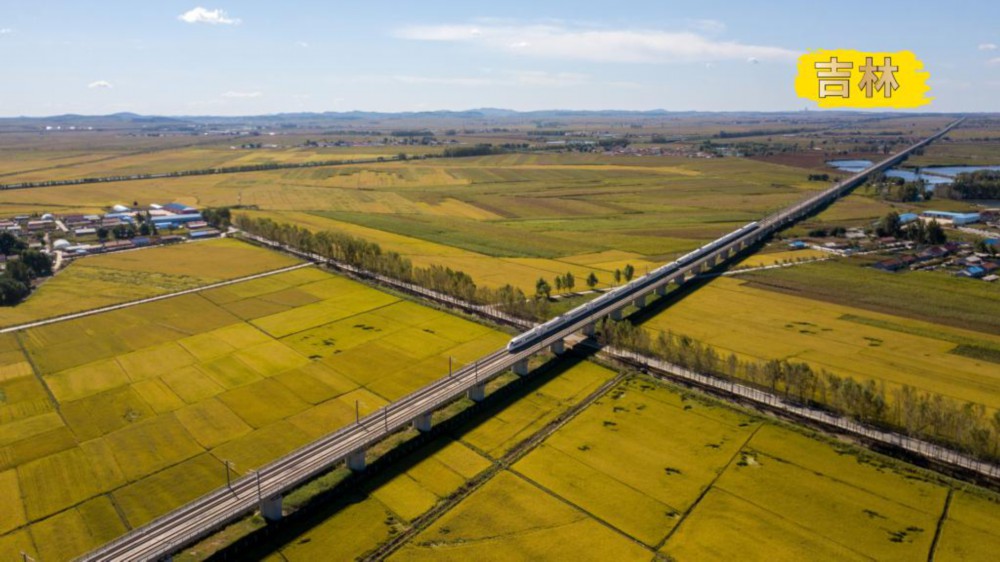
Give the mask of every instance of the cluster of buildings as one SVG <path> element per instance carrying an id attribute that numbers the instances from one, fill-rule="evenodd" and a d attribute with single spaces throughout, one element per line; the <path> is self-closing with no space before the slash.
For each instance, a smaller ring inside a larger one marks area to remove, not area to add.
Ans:
<path id="1" fill-rule="evenodd" d="M 30 248 L 35 248 L 40 249 L 43 245 L 40 240 L 44 238 L 45 234 L 56 229 L 57 225 L 54 215 L 47 213 L 39 216 L 25 215 L 21 215 L 5 218 L 0 218 L 0 231 L 6 231 L 27 241 Z"/>
<path id="2" fill-rule="evenodd" d="M 885 271 L 893 272 L 905 270 L 929 270 L 944 269 L 952 272 L 957 276 L 994 282 L 1000 279 L 1000 256 L 976 254 L 968 243 L 949 242 L 941 245 L 931 246 L 923 249 L 918 252 L 904 253 L 876 262 L 872 267 Z"/>
<path id="3" fill-rule="evenodd" d="M 72 255 L 79 255 L 136 248 L 158 244 L 178 242 L 187 238 L 194 239 L 217 237 L 222 233 L 209 226 L 198 209 L 181 203 L 170 203 L 165 205 L 151 204 L 145 208 L 114 205 L 109 213 L 85 215 L 68 215 L 60 218 L 66 232 L 73 236 L 53 241 L 52 248 Z"/>
<path id="4" fill-rule="evenodd" d="M 70 257 L 173 243 L 191 239 L 219 237 L 222 233 L 208 224 L 198 209 L 181 203 L 164 204 L 151 204 L 146 207 L 115 205 L 107 213 L 56 215 L 49 213 L 38 215 L 21 215 L 0 219 L 0 231 L 7 231 L 23 239 L 29 247 Z"/>

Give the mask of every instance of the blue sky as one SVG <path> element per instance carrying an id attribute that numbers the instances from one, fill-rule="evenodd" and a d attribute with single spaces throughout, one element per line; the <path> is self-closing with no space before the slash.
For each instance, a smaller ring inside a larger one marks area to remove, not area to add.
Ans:
<path id="1" fill-rule="evenodd" d="M 238 115 L 301 111 L 396 111 L 498 107 L 525 110 L 541 109 L 796 110 L 815 105 L 794 95 L 795 56 L 808 49 L 912 50 L 924 61 L 935 101 L 922 111 L 1000 111 L 1000 2 L 899 2 L 805 1 L 798 2 L 582 1 L 506 0 L 502 2 L 408 1 L 99 1 L 4 0 L 0 5 L 0 116 L 125 112 L 172 115 Z"/>

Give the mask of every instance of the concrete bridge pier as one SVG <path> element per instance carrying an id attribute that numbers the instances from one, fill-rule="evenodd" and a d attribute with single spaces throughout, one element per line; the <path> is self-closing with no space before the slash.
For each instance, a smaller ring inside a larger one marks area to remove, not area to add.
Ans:
<path id="1" fill-rule="evenodd" d="M 281 520 L 283 516 L 282 509 L 283 498 L 279 493 L 278 495 L 262 499 L 260 503 L 260 513 L 267 522 L 276 522 Z"/>
<path id="2" fill-rule="evenodd" d="M 482 402 L 485 398 L 485 383 L 479 383 L 470 388 L 467 393 L 469 399 L 475 402 Z"/>
<path id="3" fill-rule="evenodd" d="M 413 421 L 413 427 L 423 434 L 430 431 L 432 427 L 432 412 L 427 412 L 417 416 Z"/>
<path id="4" fill-rule="evenodd" d="M 616 321 L 621 321 L 623 316 L 622 311 L 621 309 L 616 309 L 611 312 L 610 315 L 611 320 Z"/>
<path id="5" fill-rule="evenodd" d="M 592 337 L 595 335 L 596 327 L 596 323 L 589 323 L 584 326 L 582 331 L 584 335 L 588 337 Z"/>
<path id="6" fill-rule="evenodd" d="M 666 296 L 667 292 L 667 284 L 663 284 L 663 285 L 658 286 L 655 291 L 656 295 L 660 297 L 662 297 Z"/>
<path id="7" fill-rule="evenodd" d="M 359 449 L 348 454 L 346 462 L 349 469 L 354 472 L 360 472 L 366 469 L 366 451 L 363 449 Z"/>
<path id="8" fill-rule="evenodd" d="M 674 277 L 671 281 L 677 285 L 679 285 L 678 286 L 683 284 L 685 280 L 685 276 L 684 274 L 680 274 L 680 275 Z"/>
<path id="9" fill-rule="evenodd" d="M 556 355 L 562 355 L 565 351 L 565 345 L 564 340 L 560 339 L 554 342 L 550 345 L 550 349 L 552 353 Z"/>
<path id="10" fill-rule="evenodd" d="M 646 305 L 646 295 L 640 295 L 640 296 L 636 298 L 633 302 L 634 306 L 637 308 L 644 308 Z"/>
<path id="11" fill-rule="evenodd" d="M 512 370 L 516 375 L 521 376 L 525 376 L 529 374 L 529 370 L 528 359 L 526 358 L 518 361 L 513 364 Z"/>

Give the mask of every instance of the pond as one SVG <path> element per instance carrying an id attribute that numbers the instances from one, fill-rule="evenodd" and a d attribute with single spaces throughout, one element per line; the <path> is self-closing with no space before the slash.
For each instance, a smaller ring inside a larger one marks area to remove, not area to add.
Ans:
<path id="1" fill-rule="evenodd" d="M 950 166 L 928 167 L 917 170 L 893 168 L 884 173 L 888 177 L 897 177 L 909 182 L 919 179 L 924 181 L 928 190 L 933 190 L 935 185 L 951 183 L 958 174 L 984 170 L 995 170 L 1000 171 L 1000 165 L 991 165 L 987 166 Z M 830 160 L 826 164 L 839 170 L 855 173 L 860 172 L 872 165 L 871 160 L 859 159 L 848 159 L 844 160 Z"/>

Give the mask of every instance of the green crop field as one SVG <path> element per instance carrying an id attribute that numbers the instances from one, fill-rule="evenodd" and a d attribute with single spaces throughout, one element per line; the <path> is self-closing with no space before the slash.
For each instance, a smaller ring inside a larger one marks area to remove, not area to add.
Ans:
<path id="1" fill-rule="evenodd" d="M 215 289 L 0 336 L 0 495 L 11 500 L 0 516 L 0 557 L 13 547 L 45 560 L 69 559 L 224 483 L 226 460 L 240 475 L 353 420 L 356 406 L 365 414 L 447 373 L 449 355 L 460 366 L 504 345 L 508 335 L 398 298 L 310 267 Z M 453 466 L 436 459 L 416 470 L 413 490 L 402 485 L 380 493 L 383 501 L 404 513 L 417 513 L 487 462 L 458 448 Z M 287 259 L 233 241 L 205 244 L 206 255 L 192 256 L 191 273 L 213 275 L 212 260 L 238 259 L 228 274 L 237 275 L 288 263 Z M 177 272 L 180 247 L 146 251 L 144 256 L 94 258 L 98 267 L 128 271 Z"/>
<path id="2" fill-rule="evenodd" d="M 937 322 L 961 329 L 970 329 L 989 334 L 1000 334 L 1000 301 L 996 297 L 998 292 L 996 287 L 985 283 L 972 283 L 952 276 L 920 271 L 894 275 L 863 266 L 867 263 L 854 260 L 836 260 L 780 270 L 754 272 L 746 275 L 752 286 L 792 295 L 809 297 L 814 299 L 927 321 Z"/>

